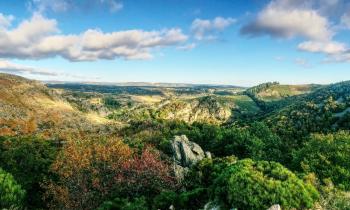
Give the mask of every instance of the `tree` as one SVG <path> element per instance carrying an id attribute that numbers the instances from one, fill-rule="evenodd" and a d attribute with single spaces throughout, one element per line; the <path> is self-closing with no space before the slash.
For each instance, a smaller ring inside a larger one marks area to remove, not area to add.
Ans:
<path id="1" fill-rule="evenodd" d="M 57 180 L 50 180 L 45 184 L 46 192 L 45 197 L 50 203 L 50 208 L 57 209 L 95 209 L 105 200 L 110 196 L 114 189 L 118 189 L 119 185 L 119 179 L 121 175 L 121 168 L 123 163 L 131 158 L 132 152 L 129 147 L 117 139 L 88 139 L 84 140 L 76 140 L 67 142 L 58 155 L 55 162 L 52 164 L 51 171 L 57 176 Z"/>
<path id="2" fill-rule="evenodd" d="M 23 190 L 21 186 L 16 182 L 12 175 L 0 168 L 0 209 L 19 208 L 21 208 L 24 200 L 25 194 L 25 190 Z"/>
<path id="3" fill-rule="evenodd" d="M 152 197 L 158 194 L 165 189 L 173 189 L 176 183 L 174 177 L 171 173 L 171 168 L 164 162 L 160 160 L 159 153 L 155 151 L 150 148 L 145 148 L 140 155 L 136 155 L 131 159 L 125 162 L 122 167 L 122 174 L 121 178 L 123 179 L 122 189 L 124 189 L 123 195 L 129 194 L 131 197 L 138 196 L 146 196 Z"/>
<path id="4" fill-rule="evenodd" d="M 97 209 L 100 210 L 148 210 L 147 203 L 144 197 L 139 197 L 141 198 L 136 198 L 130 201 L 131 200 L 119 198 L 115 198 L 114 200 L 105 202 Z"/>
<path id="5" fill-rule="evenodd" d="M 166 163 L 161 161 L 158 153 L 147 147 L 139 154 L 135 152 L 128 146 L 118 139 L 88 139 L 84 140 L 77 140 L 67 143 L 62 150 L 53 164 L 52 169 L 53 173 L 57 175 L 57 180 L 51 180 L 45 184 L 47 190 L 46 197 L 50 201 L 50 207 L 54 209 L 82 209 L 86 210 L 98 208 L 103 202 L 113 199 L 133 198 L 135 196 L 147 196 L 151 197 L 156 194 L 165 189 L 172 189 L 175 183 L 173 178 L 170 174 L 170 169 Z"/>
<path id="6" fill-rule="evenodd" d="M 12 137 L 8 138 L 4 137 L 0 137 L 0 163 L 3 168 L 14 176 L 17 181 L 27 192 L 26 205 L 33 208 L 44 208 L 45 206 L 42 201 L 43 190 L 41 186 L 41 181 L 53 175 L 48 171 L 56 156 L 58 149 L 53 142 L 34 137 Z"/>
<path id="7" fill-rule="evenodd" d="M 214 193 L 214 200 L 227 208 L 250 209 L 266 209 L 275 204 L 280 204 L 283 209 L 304 209 L 311 208 L 318 198 L 318 192 L 311 184 L 305 183 L 294 174 L 279 163 L 263 161 L 259 161 L 255 162 L 250 159 L 243 159 L 223 170 L 222 174 L 218 176 L 214 182 L 212 189 Z"/>
<path id="8" fill-rule="evenodd" d="M 304 171 L 306 173 L 315 173 L 319 179 L 323 180 L 329 178 L 335 184 L 339 187 L 346 190 L 350 190 L 350 133 L 348 132 L 341 131 L 334 134 L 329 134 L 325 135 L 319 134 L 312 135 L 303 148 L 294 153 L 294 157 L 293 162 L 296 169 Z"/>

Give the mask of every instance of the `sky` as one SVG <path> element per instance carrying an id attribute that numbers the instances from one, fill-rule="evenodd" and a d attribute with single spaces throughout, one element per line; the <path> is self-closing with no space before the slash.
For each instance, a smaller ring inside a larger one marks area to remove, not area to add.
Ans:
<path id="1" fill-rule="evenodd" d="M 350 0 L 344 0 L 58 0 L 13 0 L 0 2 L 0 72 L 16 74 L 34 79 L 56 81 L 113 82 L 155 82 L 240 85 L 249 86 L 270 81 L 277 81 L 284 84 L 302 84 L 311 83 L 324 84 L 350 80 Z"/>

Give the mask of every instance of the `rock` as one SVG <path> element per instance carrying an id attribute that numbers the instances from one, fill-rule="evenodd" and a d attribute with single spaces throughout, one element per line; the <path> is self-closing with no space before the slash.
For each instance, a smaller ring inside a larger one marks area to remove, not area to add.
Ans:
<path id="1" fill-rule="evenodd" d="M 272 206 L 267 210 L 281 210 L 281 209 L 280 205 L 277 204 Z"/>
<path id="2" fill-rule="evenodd" d="M 214 204 L 215 203 L 209 202 L 206 204 L 205 203 L 204 210 L 220 210 L 220 207 L 219 206 Z"/>
<path id="3" fill-rule="evenodd" d="M 177 164 L 183 167 L 189 167 L 206 157 L 211 157 L 211 153 L 205 153 L 199 145 L 193 142 L 189 141 L 187 137 L 184 135 L 180 135 L 182 136 L 175 136 L 171 144 L 174 159 Z"/>
<path id="4" fill-rule="evenodd" d="M 211 153 L 208 151 L 206 152 L 205 153 L 206 158 L 207 158 L 211 159 L 212 157 Z"/>
<path id="5" fill-rule="evenodd" d="M 211 158 L 211 153 L 209 152 L 204 152 L 202 148 L 197 144 L 188 140 L 188 138 L 184 135 L 180 135 L 182 136 L 175 136 L 171 143 L 171 145 L 173 156 L 174 163 L 173 166 L 173 170 L 175 177 L 179 180 L 183 180 L 185 175 L 189 170 L 189 168 L 204 158 Z"/>
<path id="6" fill-rule="evenodd" d="M 176 164 L 172 165 L 174 166 L 174 169 L 173 169 L 175 177 L 179 180 L 183 180 L 184 179 L 184 175 L 189 171 L 189 168 L 180 166 L 181 165 Z"/>

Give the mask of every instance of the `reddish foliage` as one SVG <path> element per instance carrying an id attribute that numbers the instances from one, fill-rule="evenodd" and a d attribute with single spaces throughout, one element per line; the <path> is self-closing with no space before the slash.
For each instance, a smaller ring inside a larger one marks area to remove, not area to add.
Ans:
<path id="1" fill-rule="evenodd" d="M 160 159 L 159 153 L 150 149 L 152 148 L 146 148 L 141 155 L 137 156 L 123 164 L 123 172 L 121 177 L 116 177 L 120 180 L 121 178 L 123 181 L 123 185 L 128 189 L 130 194 L 133 195 L 147 194 L 147 195 L 159 193 L 162 189 L 167 188 L 167 189 L 171 188 L 175 186 L 175 178 L 171 175 L 169 165 L 162 161 Z"/>
<path id="2" fill-rule="evenodd" d="M 114 195 L 131 196 L 158 193 L 164 188 L 168 189 L 174 186 L 175 180 L 171 177 L 169 168 L 165 162 L 161 161 L 158 153 L 153 151 L 149 148 L 145 149 L 141 155 L 132 154 L 132 150 L 120 140 L 110 139 L 96 140 L 92 140 L 68 142 L 52 167 L 52 171 L 58 176 L 58 180 L 48 182 L 44 184 L 47 191 L 46 198 L 51 201 L 51 208 L 56 209 L 95 209 L 104 201 Z"/>

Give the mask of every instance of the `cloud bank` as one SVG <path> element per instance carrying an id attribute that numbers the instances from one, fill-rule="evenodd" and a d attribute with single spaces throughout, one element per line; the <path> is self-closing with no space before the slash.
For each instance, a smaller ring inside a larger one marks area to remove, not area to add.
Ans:
<path id="1" fill-rule="evenodd" d="M 152 58 L 152 49 L 162 47 L 175 46 L 186 41 L 188 37 L 182 33 L 181 29 L 177 28 L 166 29 L 155 31 L 134 30 L 118 31 L 106 33 L 98 29 L 90 29 L 85 31 L 80 34 L 73 34 L 65 35 L 60 33 L 56 20 L 46 18 L 40 14 L 35 13 L 31 19 L 22 21 L 17 27 L 9 30 L 9 24 L 5 23 L 0 31 L 0 58 L 38 59 L 59 56 L 71 61 L 93 61 L 101 59 L 114 59 L 118 58 L 129 59 L 148 59 Z"/>

